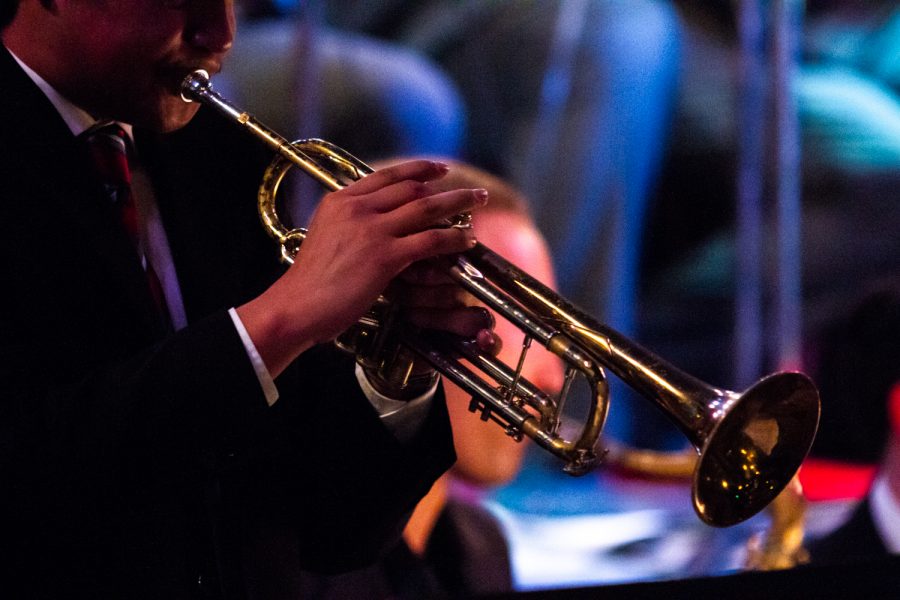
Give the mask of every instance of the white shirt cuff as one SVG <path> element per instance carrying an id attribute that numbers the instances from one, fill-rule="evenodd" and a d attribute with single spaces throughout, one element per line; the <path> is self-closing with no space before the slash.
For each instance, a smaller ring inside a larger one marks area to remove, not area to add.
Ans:
<path id="1" fill-rule="evenodd" d="M 432 399 L 437 390 L 438 380 L 423 394 L 408 401 L 402 401 L 390 398 L 377 391 L 369 381 L 362 368 L 357 363 L 356 368 L 356 376 L 360 386 L 384 424 L 399 441 L 404 442 L 409 441 L 420 428 L 428 414 Z"/>
<path id="2" fill-rule="evenodd" d="M 268 405 L 271 406 L 279 399 L 279 393 L 273 379 L 236 311 L 234 307 L 228 311 L 256 374 Z"/>
<path id="3" fill-rule="evenodd" d="M 361 367 L 356 364 L 356 376 L 362 390 L 385 425 L 399 441 L 407 441 L 413 437 L 424 421 L 429 411 L 431 401 L 437 389 L 437 379 L 428 391 L 409 401 L 400 401 L 383 395 L 372 386 Z M 272 406 L 279 398 L 279 392 L 273 379 L 235 309 L 231 308 L 228 312 L 230 316 L 256 374 L 268 405 Z"/>

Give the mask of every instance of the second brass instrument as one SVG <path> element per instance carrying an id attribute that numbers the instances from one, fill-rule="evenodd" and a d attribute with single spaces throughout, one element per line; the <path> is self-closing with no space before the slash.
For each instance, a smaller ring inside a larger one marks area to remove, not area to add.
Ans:
<path id="1" fill-rule="evenodd" d="M 503 426 L 512 438 L 526 436 L 565 461 L 564 471 L 576 475 L 589 471 L 601 457 L 598 446 L 609 404 L 606 368 L 654 403 L 671 418 L 699 453 L 692 484 L 693 505 L 700 519 L 713 526 L 729 526 L 747 519 L 766 507 L 791 480 L 811 446 L 818 424 L 820 405 L 815 385 L 801 373 L 780 373 L 767 376 L 742 393 L 716 388 L 690 376 L 588 315 L 480 243 L 472 249 L 451 258 L 447 272 L 463 288 L 524 331 L 525 341 L 518 364 L 512 368 L 478 349 L 475 343 L 393 327 L 386 331 L 391 307 L 377 305 L 343 341 L 367 367 L 403 372 L 412 362 L 401 358 L 411 352 L 425 358 L 441 374 L 473 396 L 470 410 Z M 283 259 L 290 262 L 306 235 L 302 228 L 290 229 L 281 224 L 276 208 L 276 194 L 281 181 L 291 166 L 298 166 L 330 190 L 337 190 L 371 173 L 372 169 L 345 151 L 325 141 L 312 139 L 290 142 L 216 94 L 205 72 L 197 71 L 186 78 L 181 89 L 184 99 L 209 105 L 268 144 L 277 154 L 264 175 L 258 196 L 259 213 L 268 233 L 279 243 Z M 565 384 L 559 395 L 546 394 L 520 375 L 528 349 L 534 340 L 562 359 L 567 366 Z M 589 407 L 580 430 L 569 439 L 561 433 L 563 409 L 570 386 L 577 375 L 584 377 L 590 389 Z M 382 343 L 393 332 L 400 345 Z M 391 348 L 389 353 L 378 352 L 384 346 Z"/>

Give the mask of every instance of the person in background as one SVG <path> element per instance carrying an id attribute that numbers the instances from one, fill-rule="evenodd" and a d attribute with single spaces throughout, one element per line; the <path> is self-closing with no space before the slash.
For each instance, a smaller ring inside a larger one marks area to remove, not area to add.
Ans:
<path id="1" fill-rule="evenodd" d="M 446 391 L 457 459 L 452 469 L 439 479 L 418 506 L 404 532 L 404 539 L 411 550 L 430 565 L 441 585 L 455 597 L 467 597 L 512 591 L 508 546 L 496 520 L 476 503 L 486 491 L 509 482 L 518 474 L 524 453 L 531 441 L 527 438 L 518 444 L 494 423 L 482 421 L 469 410 L 469 396 L 457 386 L 448 383 Z M 489 191 L 491 203 L 473 212 L 473 223 L 478 240 L 541 282 L 553 288 L 556 284 L 549 247 L 532 218 L 526 198 L 510 184 L 475 167 L 451 161 L 452 173 L 438 185 L 442 187 L 481 187 Z M 532 344 L 523 371 L 523 376 L 551 396 L 558 393 L 563 384 L 563 368 L 560 360 L 538 344 Z M 497 358 L 514 367 L 522 348 L 523 334 L 512 322 L 497 317 L 494 330 L 504 342 Z"/>
<path id="2" fill-rule="evenodd" d="M 845 523 L 823 537 L 809 542 L 810 560 L 815 563 L 833 563 L 863 560 L 900 552 L 900 359 L 900 281 L 895 281 L 866 296 L 848 317 L 835 324 L 826 340 L 818 376 L 823 406 L 820 432 L 812 451 L 814 456 L 868 464 L 879 464 L 871 489 Z"/>

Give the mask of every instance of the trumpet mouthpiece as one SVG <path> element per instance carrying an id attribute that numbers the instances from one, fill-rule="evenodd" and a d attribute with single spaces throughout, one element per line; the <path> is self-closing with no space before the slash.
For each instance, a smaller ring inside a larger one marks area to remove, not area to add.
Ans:
<path id="1" fill-rule="evenodd" d="M 184 78 L 181 85 L 181 98 L 186 102 L 193 102 L 199 98 L 202 93 L 211 89 L 211 83 L 209 77 L 209 73 L 205 70 L 201 69 L 197 69 Z"/>

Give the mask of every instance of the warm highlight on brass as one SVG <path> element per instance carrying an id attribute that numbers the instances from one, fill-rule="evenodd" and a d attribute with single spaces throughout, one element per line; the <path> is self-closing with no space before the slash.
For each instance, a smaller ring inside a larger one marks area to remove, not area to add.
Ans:
<path id="1" fill-rule="evenodd" d="M 818 394 L 810 379 L 799 373 L 783 373 L 767 376 L 742 394 L 712 387 L 679 370 L 583 312 L 480 243 L 474 248 L 449 260 L 448 272 L 463 288 L 524 331 L 526 339 L 518 365 L 511 367 L 480 351 L 474 343 L 427 332 L 412 331 L 396 321 L 389 305 L 382 301 L 338 342 L 358 355 L 356 360 L 390 380 L 401 380 L 409 373 L 411 352 L 427 359 L 441 374 L 473 395 L 471 410 L 502 425 L 515 440 L 526 436 L 565 461 L 565 472 L 577 475 L 587 472 L 598 460 L 598 442 L 609 407 L 605 367 L 663 410 L 686 435 L 699 454 L 693 477 L 693 504 L 702 521 L 715 526 L 730 526 L 749 518 L 767 506 L 791 480 L 812 444 L 820 412 Z M 297 166 L 333 191 L 373 172 L 368 166 L 340 148 L 321 140 L 288 141 L 213 92 L 206 72 L 197 71 L 184 80 L 182 97 L 211 106 L 263 140 L 278 153 L 265 174 L 259 192 L 259 212 L 268 232 L 279 242 L 283 259 L 290 263 L 305 235 L 305 229 L 286 229 L 277 215 L 275 199 L 280 182 L 290 167 Z M 566 383 L 558 397 L 542 392 L 520 375 L 531 341 L 542 344 L 567 364 Z M 580 373 L 592 391 L 581 429 L 569 439 L 560 433 L 563 409 L 570 385 Z M 481 372 L 478 376 L 461 358 Z M 448 226 L 467 226 L 464 220 Z"/>

